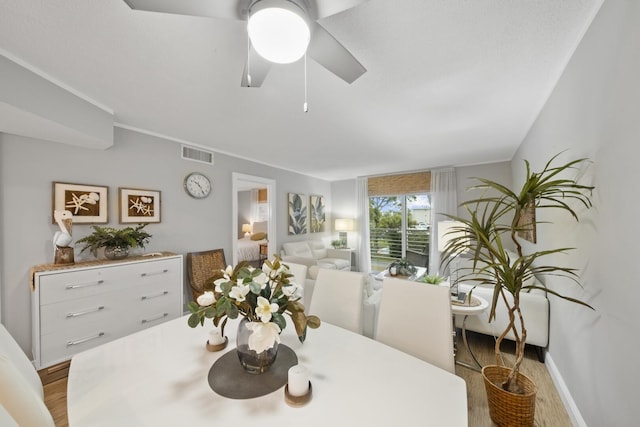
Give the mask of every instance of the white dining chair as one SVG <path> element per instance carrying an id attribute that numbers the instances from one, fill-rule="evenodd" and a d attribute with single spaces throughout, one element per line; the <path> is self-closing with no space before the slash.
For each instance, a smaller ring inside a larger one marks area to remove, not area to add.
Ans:
<path id="1" fill-rule="evenodd" d="M 289 273 L 293 275 L 289 280 L 294 283 L 300 286 L 302 290 L 301 293 L 302 296 L 301 301 L 305 307 L 305 311 L 308 311 L 311 297 L 313 289 L 309 289 L 306 282 L 307 272 L 308 267 L 305 265 L 287 262 L 283 264 L 286 264 L 289 268 Z"/>
<path id="2" fill-rule="evenodd" d="M 363 314 L 364 288 L 366 277 L 363 273 L 340 270 L 327 269 L 321 268 L 318 273 L 312 298 L 310 303 L 309 314 L 318 316 L 321 320 L 354 332 L 363 334 Z"/>
<path id="3" fill-rule="evenodd" d="M 384 278 L 376 336 L 376 340 L 416 357 L 455 374 L 455 367 L 452 332 L 452 318 L 449 288 L 406 280 L 394 278 Z"/>
<path id="4" fill-rule="evenodd" d="M 2 324 L 0 324 L 0 408 L 0 425 L 5 426 L 14 424 L 22 426 L 31 426 L 54 427 L 54 420 L 44 402 L 43 385 L 37 372 L 24 352 Z"/>

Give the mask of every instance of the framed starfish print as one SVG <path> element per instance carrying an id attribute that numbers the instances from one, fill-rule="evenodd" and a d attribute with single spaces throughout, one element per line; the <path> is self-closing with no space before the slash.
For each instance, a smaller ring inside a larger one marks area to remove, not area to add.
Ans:
<path id="1" fill-rule="evenodd" d="M 161 223 L 160 211 L 161 191 L 139 189 L 123 188 L 119 188 L 119 223 Z"/>
<path id="2" fill-rule="evenodd" d="M 52 195 L 52 223 L 55 223 L 53 211 L 60 211 L 65 210 L 70 211 L 73 216 L 73 224 L 108 223 L 108 187 L 104 186 L 89 185 L 57 182 L 53 182 Z"/>

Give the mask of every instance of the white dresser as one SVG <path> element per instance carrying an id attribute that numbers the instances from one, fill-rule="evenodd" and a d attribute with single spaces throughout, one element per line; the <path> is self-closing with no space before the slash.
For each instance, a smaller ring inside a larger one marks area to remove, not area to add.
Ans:
<path id="1" fill-rule="evenodd" d="M 81 263 L 62 269 L 39 271 L 33 272 L 32 313 L 32 348 L 36 369 L 41 369 L 69 359 L 77 353 L 135 332 L 181 316 L 183 312 L 183 267 L 182 254 L 149 258 L 139 257 L 135 259 L 86 266 Z"/>

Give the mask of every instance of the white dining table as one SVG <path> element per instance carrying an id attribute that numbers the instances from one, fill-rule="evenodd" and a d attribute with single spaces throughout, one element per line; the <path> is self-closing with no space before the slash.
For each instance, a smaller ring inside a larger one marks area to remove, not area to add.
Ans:
<path id="1" fill-rule="evenodd" d="M 250 399 L 229 399 L 214 392 L 208 383 L 208 374 L 214 362 L 226 352 L 234 351 L 237 320 L 229 321 L 225 329 L 230 345 L 220 352 L 208 352 L 205 346 L 212 324 L 209 320 L 204 327 L 189 328 L 186 317 L 182 317 L 102 345 L 73 356 L 68 377 L 67 402 L 70 427 L 93 426 L 206 426 L 210 425 L 333 426 L 378 426 L 401 425 L 442 426 L 467 426 L 467 394 L 464 380 L 446 371 L 376 341 L 324 322 L 319 329 L 309 329 L 305 343 L 299 343 L 290 320 L 281 337 L 283 343 L 295 351 L 299 362 L 309 369 L 312 388 L 312 398 L 305 406 L 295 407 L 286 404 L 283 387 L 266 395 Z"/>

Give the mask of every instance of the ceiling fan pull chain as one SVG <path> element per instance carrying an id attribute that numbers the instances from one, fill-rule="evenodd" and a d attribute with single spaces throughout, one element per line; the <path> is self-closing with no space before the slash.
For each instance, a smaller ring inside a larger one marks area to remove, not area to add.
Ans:
<path id="1" fill-rule="evenodd" d="M 250 64 L 250 57 L 251 43 L 250 38 L 248 32 L 247 33 L 247 87 L 251 88 L 251 83 Z"/>
<path id="2" fill-rule="evenodd" d="M 307 93 L 307 55 L 305 51 L 304 58 L 304 99 L 303 110 L 306 114 L 308 112 Z"/>

